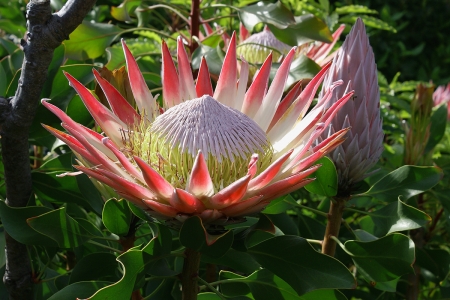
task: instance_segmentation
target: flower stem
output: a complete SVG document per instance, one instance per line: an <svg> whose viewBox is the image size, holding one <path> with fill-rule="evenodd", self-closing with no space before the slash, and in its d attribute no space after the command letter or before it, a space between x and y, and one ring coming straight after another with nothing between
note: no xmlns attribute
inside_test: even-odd
<svg viewBox="0 0 450 300"><path fill-rule="evenodd" d="M182 300L197 300L198 286L197 280L201 254L193 249L186 248L185 253L185 258L182 272L181 276L182 286Z"/></svg>
<svg viewBox="0 0 450 300"><path fill-rule="evenodd" d="M191 56L195 50L198 46L196 42L193 38L194 36L199 37L200 19L200 0L192 0L191 4L190 21L190 29L191 37L190 46L190 50Z"/></svg>
<svg viewBox="0 0 450 300"><path fill-rule="evenodd" d="M343 212L345 207L346 202L349 198L334 197L331 201L330 206L329 212L327 216L328 221L327 224L324 238L322 246L322 253L330 256L334 256L336 248L336 241L333 240L332 237L338 237L341 225Z"/></svg>

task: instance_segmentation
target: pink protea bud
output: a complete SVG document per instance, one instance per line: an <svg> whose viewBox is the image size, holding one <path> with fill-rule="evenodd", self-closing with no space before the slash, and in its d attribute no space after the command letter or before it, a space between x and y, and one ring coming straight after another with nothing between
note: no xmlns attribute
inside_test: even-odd
<svg viewBox="0 0 450 300"><path fill-rule="evenodd" d="M437 106L444 103L448 103L450 100L450 83L448 83L447 86L443 85L438 87L434 92L432 96L434 104L434 106ZM449 105L448 115L447 119L450 120L450 107Z"/></svg>
<svg viewBox="0 0 450 300"><path fill-rule="evenodd" d="M380 96L377 75L377 70L372 49L369 42L362 20L358 18L338 53L333 60L330 70L324 80L323 88L320 94L319 99L325 95L327 89L337 80L342 80L343 84L337 87L328 105L330 106L345 94L353 90L354 94L353 99L347 102L337 113L330 124L328 132L322 133L322 139L343 128L350 127L346 141L336 148L329 156L335 163L339 175L338 193L344 195L350 195L353 184L359 182L369 175L368 171L376 164L383 150L383 140L382 121L380 117Z"/></svg>

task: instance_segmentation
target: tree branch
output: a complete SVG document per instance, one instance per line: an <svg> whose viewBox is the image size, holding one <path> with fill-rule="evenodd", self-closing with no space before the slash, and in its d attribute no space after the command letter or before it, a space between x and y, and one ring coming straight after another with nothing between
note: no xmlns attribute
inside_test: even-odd
<svg viewBox="0 0 450 300"><path fill-rule="evenodd" d="M0 98L1 144L5 175L7 205L14 207L25 207L32 194L32 185L30 169L28 135L40 99L40 95L47 77L48 68L52 60L54 49L59 46L82 21L95 2L95 0L69 0L57 14L51 14L50 0L31 0L27 6L27 26L28 32L25 39L21 40L21 45L25 55L22 66L22 70L15 96L10 99ZM6 245L5 249L6 255L6 268L3 280L10 295L10 299L33 299L31 268L26 246L16 241L5 232Z"/></svg>

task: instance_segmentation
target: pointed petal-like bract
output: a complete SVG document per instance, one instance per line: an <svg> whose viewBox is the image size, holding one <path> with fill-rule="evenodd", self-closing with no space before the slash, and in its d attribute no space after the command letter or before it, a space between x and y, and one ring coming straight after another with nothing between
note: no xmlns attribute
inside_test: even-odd
<svg viewBox="0 0 450 300"><path fill-rule="evenodd" d="M179 104L182 102L181 95L179 77L177 72L169 50L166 43L163 41L161 46L162 54L162 74L163 92L163 96L165 107L169 108Z"/></svg>
<svg viewBox="0 0 450 300"><path fill-rule="evenodd" d="M71 75L67 73L63 73L69 81L71 85L77 92L84 103L86 107L92 116L106 134L118 145L122 145L122 138L121 131L127 128L127 125L123 122L115 115L111 111L105 107L92 95L90 91Z"/></svg>
<svg viewBox="0 0 450 300"><path fill-rule="evenodd" d="M326 89L335 81L339 79L345 81L342 85L336 88L327 107L331 106L345 94L353 90L355 95L340 109L332 119L330 127L321 137L324 138L345 127L351 126L347 139L330 154L330 158L335 162L339 176L339 190L344 193L349 193L353 184L364 179L367 173L377 162L383 150L383 135L379 101L380 97L377 76L377 70L372 49L365 31L365 27L362 20L358 18L333 61L329 72L324 80L323 87L319 98L323 96Z"/></svg>
<svg viewBox="0 0 450 300"><path fill-rule="evenodd" d="M197 97L201 97L204 95L208 95L212 97L213 95L213 91L211 83L211 80L207 65L206 60L203 56L202 58L197 78L196 89Z"/></svg>
<svg viewBox="0 0 450 300"><path fill-rule="evenodd" d="M225 56L222 69L220 73L219 79L214 93L214 98L218 101L225 105L232 107L232 105L236 92L237 68L236 43L235 33L233 33L227 52Z"/></svg>
<svg viewBox="0 0 450 300"><path fill-rule="evenodd" d="M130 126L140 121L140 117L135 110L117 90L115 87L106 80L102 78L98 71L94 69L93 72L96 79L103 91L114 114L123 122Z"/></svg>
<svg viewBox="0 0 450 300"><path fill-rule="evenodd" d="M181 93L181 96L184 101L196 98L196 93L190 64L181 36L177 40L177 55L179 76Z"/></svg>
<svg viewBox="0 0 450 300"><path fill-rule="evenodd" d="M145 115L151 122L159 115L158 106L147 86L144 78L134 58L126 45L124 40L122 40L122 45L124 52L127 66L128 70L128 74L129 80L133 95L141 115Z"/></svg>
<svg viewBox="0 0 450 300"><path fill-rule="evenodd" d="M187 191L200 198L205 197L211 197L214 193L214 185L212 181L202 152L200 150L194 163L187 186Z"/></svg>
<svg viewBox="0 0 450 300"><path fill-rule="evenodd" d="M272 63L272 54L269 54L262 66L245 95L243 106L241 111L247 115L252 118L256 115L266 93L267 89L270 72L271 67Z"/></svg>

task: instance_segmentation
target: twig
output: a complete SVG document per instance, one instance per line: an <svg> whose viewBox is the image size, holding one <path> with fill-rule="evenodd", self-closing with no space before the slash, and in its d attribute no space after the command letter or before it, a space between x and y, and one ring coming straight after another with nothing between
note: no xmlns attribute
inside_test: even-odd
<svg viewBox="0 0 450 300"><path fill-rule="evenodd" d="M52 59L54 49L58 47L81 22L96 0L87 0L83 1L69 0L58 13L51 14L50 0L31 0L27 6L27 25L28 31L25 39L20 40L24 55L24 59L16 93L9 101L0 100L0 116L2 152L5 174L7 205L14 207L25 207L32 193L32 185L29 155L28 133L38 106L41 92L47 77L48 68ZM34 299L31 277L31 268L26 246L18 242L5 232L6 245L5 249L6 263L4 282L11 299Z"/></svg>

